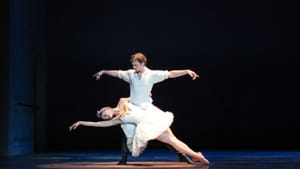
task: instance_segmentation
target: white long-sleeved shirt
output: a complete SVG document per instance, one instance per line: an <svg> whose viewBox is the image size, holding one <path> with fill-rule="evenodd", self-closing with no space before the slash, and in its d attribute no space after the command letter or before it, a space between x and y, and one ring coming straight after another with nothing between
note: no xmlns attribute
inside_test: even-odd
<svg viewBox="0 0 300 169"><path fill-rule="evenodd" d="M127 71L119 70L118 73L118 77L123 80L129 83L130 87L130 98L129 102L137 105L141 105L144 103L152 103L152 98L151 100L150 94L152 90L154 84L162 81L168 78L169 72L166 70L152 70L146 67L144 72L142 74L141 79L139 79L138 75L133 69L125 70Z"/></svg>

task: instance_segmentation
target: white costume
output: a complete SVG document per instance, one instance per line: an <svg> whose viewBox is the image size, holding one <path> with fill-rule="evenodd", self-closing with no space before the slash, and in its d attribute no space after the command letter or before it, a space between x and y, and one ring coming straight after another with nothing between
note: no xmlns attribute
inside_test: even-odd
<svg viewBox="0 0 300 169"><path fill-rule="evenodd" d="M146 147L149 140L152 140L156 138L165 131L169 128L173 121L173 114L170 112L164 112L156 107L152 106L147 109L146 110L130 103L128 103L124 106L127 106L128 110L124 116L120 117L120 119L124 124L122 125L131 124L135 126L135 131L132 136L133 136L131 141L127 143L128 149L132 152L132 156L139 156Z"/></svg>
<svg viewBox="0 0 300 169"><path fill-rule="evenodd" d="M145 66L145 70L143 73L141 77L141 79L139 79L138 74L132 69L130 69L126 71L118 71L118 77L123 80L129 83L130 85L130 101L128 102L135 104L139 106L144 103L152 103L152 98L151 100L150 94L154 84L162 81L168 78L169 72L167 71L155 70L151 70L146 67Z"/></svg>
<svg viewBox="0 0 300 169"><path fill-rule="evenodd" d="M118 70L118 77L123 80L129 83L130 87L130 95L129 102L142 109L146 112L151 113L156 112L157 110L161 111L156 107L152 104L152 100L150 95L154 84L162 81L168 78L169 73L168 71L156 70L151 70L145 66L145 70L142 74L141 79L139 79L138 74L134 71L136 70L131 69L124 71L120 70L119 72ZM133 124L122 124L121 127L123 130L127 138L127 146L132 145L134 134L135 136L135 132L136 126Z"/></svg>

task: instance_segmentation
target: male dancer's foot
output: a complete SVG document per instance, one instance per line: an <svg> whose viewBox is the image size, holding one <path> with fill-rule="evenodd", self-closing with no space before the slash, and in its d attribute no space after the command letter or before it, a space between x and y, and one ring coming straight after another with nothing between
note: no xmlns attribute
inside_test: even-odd
<svg viewBox="0 0 300 169"><path fill-rule="evenodd" d="M127 161L126 161L122 159L122 161L121 159L118 163L118 165L127 165Z"/></svg>

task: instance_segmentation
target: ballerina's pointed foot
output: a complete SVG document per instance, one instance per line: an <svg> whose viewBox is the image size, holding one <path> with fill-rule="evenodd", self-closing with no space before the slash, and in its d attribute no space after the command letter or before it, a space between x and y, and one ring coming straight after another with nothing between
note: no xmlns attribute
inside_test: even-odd
<svg viewBox="0 0 300 169"><path fill-rule="evenodd" d="M198 156L199 155L197 158L193 158L193 161L196 163L204 164L205 165L209 165L210 162L205 158L201 152L198 152Z"/></svg>

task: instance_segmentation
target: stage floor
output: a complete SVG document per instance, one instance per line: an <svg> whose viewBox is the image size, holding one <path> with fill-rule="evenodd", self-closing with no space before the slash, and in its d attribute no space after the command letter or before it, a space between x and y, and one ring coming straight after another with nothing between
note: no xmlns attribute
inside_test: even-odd
<svg viewBox="0 0 300 169"><path fill-rule="evenodd" d="M66 152L46 153L38 153L0 159L0 168L3 169L100 169L127 168L131 169L136 168L162 168L169 169L173 168L180 169L194 168L207 169L300 169L300 151L202 151L205 156L209 159L211 163L209 166L205 166L197 164L189 164L182 162L178 162L176 154L167 150L147 150L138 158L129 157L128 165L117 165L117 163L120 159L120 151L102 151Z"/></svg>

